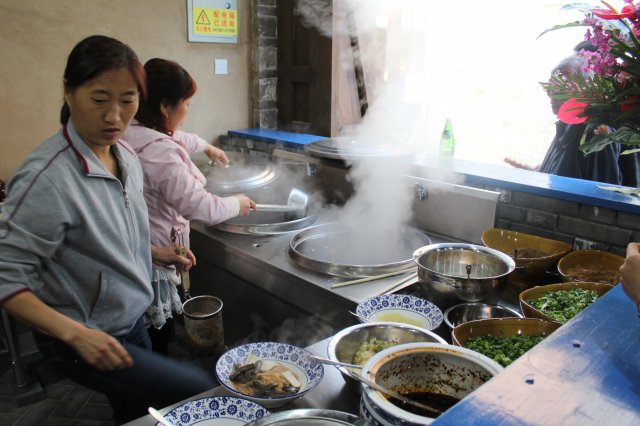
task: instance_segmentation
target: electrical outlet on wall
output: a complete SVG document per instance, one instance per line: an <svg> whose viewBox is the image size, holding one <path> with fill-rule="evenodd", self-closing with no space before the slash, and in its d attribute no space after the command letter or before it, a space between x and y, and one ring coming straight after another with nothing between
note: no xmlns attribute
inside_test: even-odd
<svg viewBox="0 0 640 426"><path fill-rule="evenodd" d="M217 75L224 75L228 74L228 63L227 59L214 59L214 73Z"/></svg>

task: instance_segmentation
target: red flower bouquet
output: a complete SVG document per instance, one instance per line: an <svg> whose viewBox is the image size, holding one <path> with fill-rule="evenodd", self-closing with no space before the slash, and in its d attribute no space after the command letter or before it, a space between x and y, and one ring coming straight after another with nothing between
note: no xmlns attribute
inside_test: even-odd
<svg viewBox="0 0 640 426"><path fill-rule="evenodd" d="M588 27L584 38L597 48L594 52L583 50L579 54L584 60L583 75L557 75L541 85L555 98L566 100L558 115L560 120L569 124L586 123L597 125L607 125L612 131L596 135L588 140L583 136L580 148L586 154L600 150L610 143L622 143L629 147L622 154L640 151L640 43L638 39L640 32L640 5L635 5L632 0L625 0L626 4L620 12L604 1L605 8L590 8L583 4L566 5L562 9L579 9L586 15L583 20L553 27L542 34L563 28L581 26Z"/></svg>

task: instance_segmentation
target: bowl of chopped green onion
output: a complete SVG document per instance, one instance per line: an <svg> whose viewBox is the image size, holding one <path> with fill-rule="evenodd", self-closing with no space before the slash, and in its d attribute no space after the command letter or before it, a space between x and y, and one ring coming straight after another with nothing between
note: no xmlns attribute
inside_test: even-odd
<svg viewBox="0 0 640 426"><path fill-rule="evenodd" d="M595 282L567 282L534 287L526 290L520 293L519 298L520 305L525 317L554 321L564 324L590 305L598 298L614 287L610 284Z"/></svg>
<svg viewBox="0 0 640 426"><path fill-rule="evenodd" d="M550 321L534 318L498 318L494 319L487 319L465 322L455 327L452 331L452 344L476 351L488 357L506 367L561 326L558 322Z"/></svg>

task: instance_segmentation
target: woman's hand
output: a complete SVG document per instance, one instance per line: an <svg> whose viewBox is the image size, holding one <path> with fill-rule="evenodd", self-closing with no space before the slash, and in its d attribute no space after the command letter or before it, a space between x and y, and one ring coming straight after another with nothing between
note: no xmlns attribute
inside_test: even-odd
<svg viewBox="0 0 640 426"><path fill-rule="evenodd" d="M640 243L629 243L627 247L627 251L625 260L623 264L619 269L622 285L625 292L632 301L637 304L640 311Z"/></svg>
<svg viewBox="0 0 640 426"><path fill-rule="evenodd" d="M609 126L602 124L600 125L598 125L594 130L594 134L598 135L610 133L612 130Z"/></svg>
<svg viewBox="0 0 640 426"><path fill-rule="evenodd" d="M537 171L540 167L540 165L534 167L511 158L507 157L506 157L502 160L506 163L516 168L532 171Z"/></svg>
<svg viewBox="0 0 640 426"><path fill-rule="evenodd" d="M182 246L174 245L162 247L151 245L152 262L164 265L177 265L183 267L185 272L192 268L191 267L196 265L196 258L191 250Z"/></svg>
<svg viewBox="0 0 640 426"><path fill-rule="evenodd" d="M255 210L256 208L256 204L253 200L248 197L244 195L235 195L235 196L240 202L240 216L244 216L248 214L251 210Z"/></svg>
<svg viewBox="0 0 640 426"><path fill-rule="evenodd" d="M78 353L87 363L101 371L108 371L130 367L133 365L133 360L126 350L119 341L110 335L99 330L81 326L65 342L76 350Z"/></svg>
<svg viewBox="0 0 640 426"><path fill-rule="evenodd" d="M210 160L218 162L226 166L230 162L226 154L223 150L216 147L212 145L207 145L204 152Z"/></svg>
<svg viewBox="0 0 640 426"><path fill-rule="evenodd" d="M90 328L64 315L45 304L33 293L26 291L16 295L5 302L3 306L9 313L32 327L59 339L74 349L87 363L96 368L105 371L129 367L133 365L133 360L126 350L117 339L102 331Z"/></svg>

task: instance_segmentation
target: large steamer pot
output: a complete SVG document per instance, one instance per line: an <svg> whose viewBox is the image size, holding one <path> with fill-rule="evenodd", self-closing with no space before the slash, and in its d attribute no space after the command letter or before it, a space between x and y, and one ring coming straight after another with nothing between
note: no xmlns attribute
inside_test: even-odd
<svg viewBox="0 0 640 426"><path fill-rule="evenodd" d="M257 194L273 185L279 178L279 171L275 164L263 157L251 156L238 152L227 152L230 162L228 166L218 163L212 162L203 154L193 155L192 160L207 179L206 187L208 191L220 196L225 196L239 194Z"/></svg>
<svg viewBox="0 0 640 426"><path fill-rule="evenodd" d="M315 158L314 162L316 167L315 177L319 182L325 198L332 203L341 205L351 198L355 192L354 183L348 175L353 164L366 162L372 168L389 167L389 162L400 162L404 164L411 164L416 157L413 148L399 140L383 142L374 142L346 136L337 137L319 140L304 146L308 155Z"/></svg>
<svg viewBox="0 0 640 426"><path fill-rule="evenodd" d="M422 232L414 228L406 227L401 229L386 227L382 224L333 222L312 226L297 233L290 240L290 255L295 262L308 269L325 274L344 277L367 277L405 270L414 266L410 255L419 247L431 243L430 238Z"/></svg>
<svg viewBox="0 0 640 426"><path fill-rule="evenodd" d="M203 154L195 154L192 159L207 179L205 188L210 192L220 196L227 196L239 194L245 194L258 203L283 205L287 204L289 194L293 188L305 188L309 185L305 181L306 177L299 165L295 167L288 167L287 164L271 161L266 156L254 156L238 152L226 152L231 162L227 166L212 162ZM276 235L300 230L317 223L317 215L310 213L302 217L291 218L285 212L253 211L248 215L235 217L214 226L216 229L237 234L254 235Z"/></svg>
<svg viewBox="0 0 640 426"><path fill-rule="evenodd" d="M413 255L413 259L418 267L418 275L421 290L427 299L439 306L443 310L455 304L462 302L481 302L498 304L506 285L508 275L515 269L515 263L513 259L504 253L487 247L471 244L461 243L440 243L418 248Z"/></svg>

